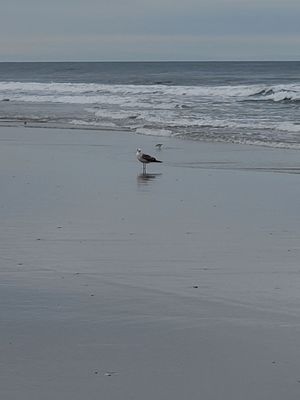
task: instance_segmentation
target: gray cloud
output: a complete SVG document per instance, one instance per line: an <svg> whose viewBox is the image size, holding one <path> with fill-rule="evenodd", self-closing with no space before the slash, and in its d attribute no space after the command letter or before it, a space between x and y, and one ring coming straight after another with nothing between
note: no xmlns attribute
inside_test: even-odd
<svg viewBox="0 0 300 400"><path fill-rule="evenodd" d="M300 8L300 2L293 0L278 1L274 0L188 0L183 1L175 0L94 0L51 0L51 2L38 0L2 0L0 19L0 60L17 59L89 59L93 60L112 59L165 59L167 53L173 59L217 59L221 56L227 59L256 58L275 58L282 59L299 57L300 25L298 19ZM256 46L251 45L256 42Z"/></svg>

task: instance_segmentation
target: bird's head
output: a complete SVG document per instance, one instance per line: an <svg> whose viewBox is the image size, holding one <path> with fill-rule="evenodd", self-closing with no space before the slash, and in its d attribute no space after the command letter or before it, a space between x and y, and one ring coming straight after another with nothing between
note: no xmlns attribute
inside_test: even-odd
<svg viewBox="0 0 300 400"><path fill-rule="evenodd" d="M137 152L136 153L137 155L141 154L142 150L139 148L137 148Z"/></svg>

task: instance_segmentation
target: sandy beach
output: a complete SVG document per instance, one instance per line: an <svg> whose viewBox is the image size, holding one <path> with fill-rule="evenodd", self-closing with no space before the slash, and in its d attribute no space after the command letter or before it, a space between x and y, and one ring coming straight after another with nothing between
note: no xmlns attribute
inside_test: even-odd
<svg viewBox="0 0 300 400"><path fill-rule="evenodd" d="M1 349L0 398L4 400L99 400L283 400L297 400L300 395L300 151L220 143L209 143L108 131L34 128L29 127L0 127L0 176L1 188L0 211L0 311ZM135 155L137 146L162 160L163 164L148 165L145 177ZM155 143L164 143L160 151L155 148Z"/></svg>

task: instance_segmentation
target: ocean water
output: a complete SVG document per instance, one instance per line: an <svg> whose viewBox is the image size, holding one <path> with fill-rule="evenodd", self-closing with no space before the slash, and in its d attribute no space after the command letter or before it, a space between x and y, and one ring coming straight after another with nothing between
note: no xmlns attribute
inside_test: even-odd
<svg viewBox="0 0 300 400"><path fill-rule="evenodd" d="M147 135L172 136L194 140L221 141L300 149L300 62L130 62L54 63L0 63L0 124L26 124L34 126L69 127L75 128L125 130Z"/></svg>

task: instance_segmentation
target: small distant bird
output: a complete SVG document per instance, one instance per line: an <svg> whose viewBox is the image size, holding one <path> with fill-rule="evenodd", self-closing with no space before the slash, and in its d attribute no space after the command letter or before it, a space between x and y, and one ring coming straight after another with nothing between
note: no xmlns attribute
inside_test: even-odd
<svg viewBox="0 0 300 400"><path fill-rule="evenodd" d="M159 143L154 146L158 149L161 150L161 149L163 145L162 143Z"/></svg>
<svg viewBox="0 0 300 400"><path fill-rule="evenodd" d="M143 165L143 174L147 173L146 172L146 164L151 163L161 163L163 162L156 159L156 158L149 155L143 153L141 149L138 148L136 154L137 158Z"/></svg>

